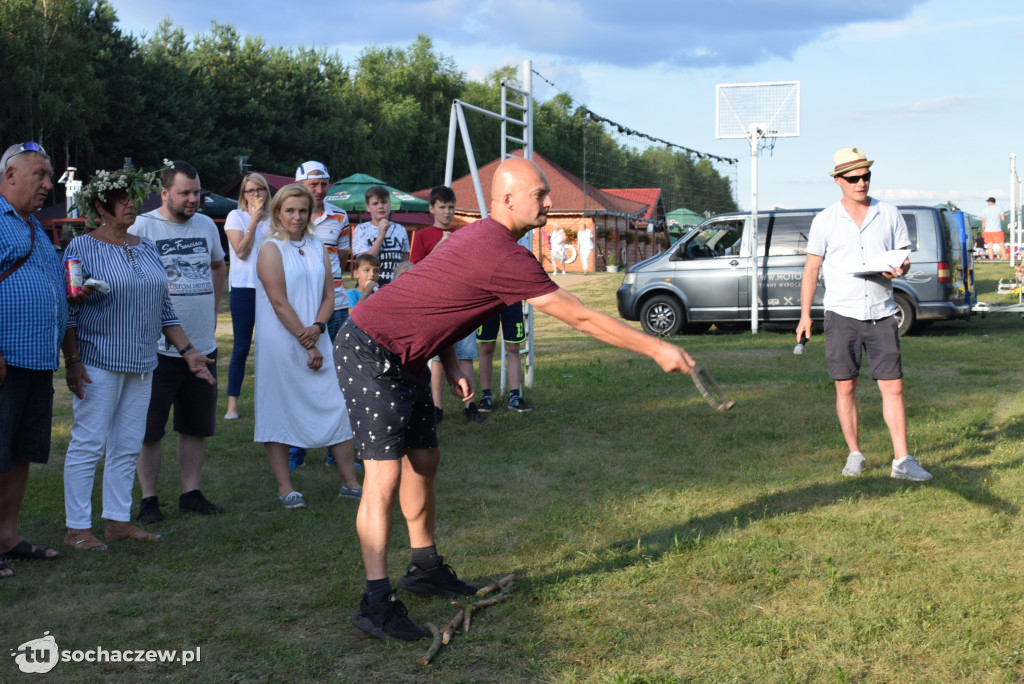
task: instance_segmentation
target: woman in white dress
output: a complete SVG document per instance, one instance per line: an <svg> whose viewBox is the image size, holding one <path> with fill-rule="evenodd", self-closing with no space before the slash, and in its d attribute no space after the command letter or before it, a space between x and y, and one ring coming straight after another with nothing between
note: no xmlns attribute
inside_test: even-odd
<svg viewBox="0 0 1024 684"><path fill-rule="evenodd" d="M584 276L588 273L591 255L594 245L594 235L592 230L588 226L584 225L577 231L577 245Z"/></svg>
<svg viewBox="0 0 1024 684"><path fill-rule="evenodd" d="M321 242L313 236L311 218L315 201L311 191L295 183L279 190L271 205L269 233L258 249L255 339L255 441L262 442L278 486L278 501L287 508L305 508L305 498L292 487L288 463L289 445L310 448L330 446L342 479L341 497L360 498L361 488L355 474L351 427L344 398L331 363L323 363L333 355L325 324L334 311L334 286L327 254Z"/></svg>

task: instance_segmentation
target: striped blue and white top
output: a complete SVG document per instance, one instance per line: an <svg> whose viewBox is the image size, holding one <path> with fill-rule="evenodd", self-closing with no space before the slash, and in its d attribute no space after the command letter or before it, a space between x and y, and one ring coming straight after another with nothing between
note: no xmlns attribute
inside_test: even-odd
<svg viewBox="0 0 1024 684"><path fill-rule="evenodd" d="M113 372L140 373L152 371L157 366L157 344L162 336L162 327L181 325L171 303L165 269L153 242L143 237L137 246L116 245L104 242L88 235L73 238L65 251L65 258L76 257L82 260L83 279L95 278L105 281L111 288L110 294L94 293L84 304L72 306L68 326L77 328L78 350L84 364Z"/></svg>

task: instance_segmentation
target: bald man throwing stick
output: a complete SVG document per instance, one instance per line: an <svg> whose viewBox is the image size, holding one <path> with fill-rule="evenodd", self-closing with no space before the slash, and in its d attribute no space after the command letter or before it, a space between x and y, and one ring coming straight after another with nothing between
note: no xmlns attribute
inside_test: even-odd
<svg viewBox="0 0 1024 684"><path fill-rule="evenodd" d="M511 158L499 165L491 186L491 216L460 229L412 269L351 311L350 320L340 329L334 354L339 380L347 399L356 446L364 462L366 479L356 522L367 579L366 591L351 622L374 637L414 641L427 634L411 621L391 586L387 566L388 538L396 498L406 519L413 560L397 586L418 595L470 596L477 589L460 580L436 550L434 477L441 461L426 363L439 352L451 392L464 401L473 395L472 379L460 371L453 344L513 302L525 300L538 309L606 343L649 356L666 372L690 372L695 362L684 349L638 331L605 314L593 310L552 282L538 260L515 242L532 229L544 226L551 203L549 183L541 170L530 160Z"/></svg>

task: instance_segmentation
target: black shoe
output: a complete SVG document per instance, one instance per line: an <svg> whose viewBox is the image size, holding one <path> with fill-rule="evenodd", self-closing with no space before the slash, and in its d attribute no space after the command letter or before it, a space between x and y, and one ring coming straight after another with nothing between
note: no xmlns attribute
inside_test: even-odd
<svg viewBox="0 0 1024 684"><path fill-rule="evenodd" d="M414 564L408 565L407 574L398 579L398 586L407 591L421 596L440 595L448 597L469 596L476 593L477 588L459 580L456 574L449 566L444 563L443 557L439 557L438 564L433 569L425 570Z"/></svg>
<svg viewBox="0 0 1024 684"><path fill-rule="evenodd" d="M443 415L444 413L442 408L434 406L435 425L440 425L443 420Z"/></svg>
<svg viewBox="0 0 1024 684"><path fill-rule="evenodd" d="M164 521L164 517L160 510L159 500L157 496L152 496L143 498L140 503L140 510L137 519L140 522L146 524Z"/></svg>
<svg viewBox="0 0 1024 684"><path fill-rule="evenodd" d="M415 641L428 637L427 632L420 628L409 619L404 605L392 590L383 601L371 603L365 593L362 598L358 609L353 615L351 620L353 625L371 635L383 640L390 638L406 641Z"/></svg>
<svg viewBox="0 0 1024 684"><path fill-rule="evenodd" d="M179 510L182 512L193 512L206 515L223 513L225 510L223 507L216 505L206 499L200 490L196 489L182 494L179 498Z"/></svg>
<svg viewBox="0 0 1024 684"><path fill-rule="evenodd" d="M532 411L532 409L524 399L520 396L513 396L508 401L507 408L522 413Z"/></svg>
<svg viewBox="0 0 1024 684"><path fill-rule="evenodd" d="M470 401L465 408L463 413L467 420L476 423L481 423L485 421L487 417L485 414L480 412L474 402Z"/></svg>
<svg viewBox="0 0 1024 684"><path fill-rule="evenodd" d="M484 395L482 396L478 405L478 412L488 414L492 412L493 408L493 400L491 396Z"/></svg>

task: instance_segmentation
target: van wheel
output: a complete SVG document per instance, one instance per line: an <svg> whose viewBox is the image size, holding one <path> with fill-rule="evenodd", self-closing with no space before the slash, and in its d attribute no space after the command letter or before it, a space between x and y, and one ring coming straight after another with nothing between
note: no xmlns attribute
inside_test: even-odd
<svg viewBox="0 0 1024 684"><path fill-rule="evenodd" d="M898 324L898 332L900 337L907 336L915 327L916 317L913 305L909 297L901 293L895 293L894 299L897 309L896 316Z"/></svg>
<svg viewBox="0 0 1024 684"><path fill-rule="evenodd" d="M668 336L677 334L682 328L685 322L685 314L681 305L673 296L660 295L652 298L645 302L641 309L640 316L642 327L646 333L656 336Z"/></svg>

